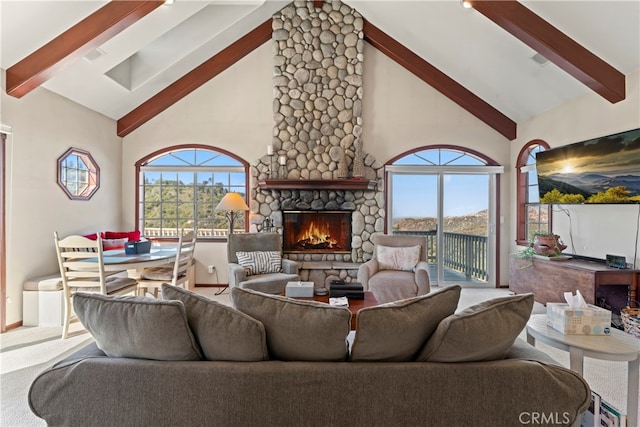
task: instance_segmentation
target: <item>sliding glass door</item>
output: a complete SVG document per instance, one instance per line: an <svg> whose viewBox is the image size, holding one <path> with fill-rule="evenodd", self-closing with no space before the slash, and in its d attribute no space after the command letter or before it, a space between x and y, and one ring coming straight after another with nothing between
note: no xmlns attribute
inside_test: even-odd
<svg viewBox="0 0 640 427"><path fill-rule="evenodd" d="M495 286L496 233L495 228L496 208L495 193L497 174L502 172L502 167L479 165L477 159L473 165L405 165L401 160L386 167L388 194L387 234L414 234L427 236L427 260L430 265L430 277L433 285L466 284Z"/></svg>
<svg viewBox="0 0 640 427"><path fill-rule="evenodd" d="M442 221L441 246L442 250L438 258L438 273L439 281L446 284L462 282L469 283L487 283L488 276L489 238L489 175L465 174L441 174L443 207L440 217Z"/></svg>

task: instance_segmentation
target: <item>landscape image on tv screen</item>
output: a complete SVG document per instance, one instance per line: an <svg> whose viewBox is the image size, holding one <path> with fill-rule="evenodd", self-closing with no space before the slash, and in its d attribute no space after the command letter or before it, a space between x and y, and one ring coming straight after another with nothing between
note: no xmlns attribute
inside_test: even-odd
<svg viewBox="0 0 640 427"><path fill-rule="evenodd" d="M640 128L637 129L589 140L539 152L536 156L536 165L540 195L540 203L568 204L573 203L640 203Z"/></svg>

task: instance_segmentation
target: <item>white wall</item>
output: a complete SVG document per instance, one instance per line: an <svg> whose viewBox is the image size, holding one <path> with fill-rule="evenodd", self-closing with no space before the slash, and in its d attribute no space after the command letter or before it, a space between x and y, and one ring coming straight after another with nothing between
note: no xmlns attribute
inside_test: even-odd
<svg viewBox="0 0 640 427"><path fill-rule="evenodd" d="M541 139L547 142L552 148L633 129L640 127L640 70L626 77L626 99L613 105L592 91L580 98L545 113L518 126L518 139L511 144L511 164L514 165L521 148L528 142L534 139ZM638 218L640 211L640 205L561 205L568 211L570 218L557 207L553 215L553 231L560 236L569 247L567 251L572 251L571 238L572 235L576 254L605 259L606 254L624 255L631 264L636 253L635 264L640 269L640 249L636 240L636 232L640 226ZM515 210L515 179L510 189ZM514 241L515 235L511 240L511 248L514 253L517 249ZM515 233L516 220L514 215L511 222L511 226Z"/></svg>
<svg viewBox="0 0 640 427"><path fill-rule="evenodd" d="M500 210L499 215L509 218L510 213L509 182L512 178L512 169L509 165L509 140L426 83L421 80L369 44L365 44L363 111L363 131L364 151L372 154L378 161L385 163L395 156L418 147L424 147L434 145L451 145L469 148L487 156L506 168L501 178ZM498 226L500 251L498 261L499 285L508 286L508 270L509 240L512 239L508 221Z"/></svg>
<svg viewBox="0 0 640 427"><path fill-rule="evenodd" d="M25 279L58 271L53 240L54 230L63 235L74 233L87 233L110 229L119 229L121 222L121 139L117 137L115 121L41 88L39 88L19 99L7 96L3 86L1 98L1 122L13 128L13 134L8 137L6 174L7 266L7 284L6 324L11 325L22 320L22 286ZM100 187L89 201L71 201L57 184L57 160L70 146L89 151L101 170Z"/></svg>
<svg viewBox="0 0 640 427"><path fill-rule="evenodd" d="M131 228L135 227L135 175L134 164L143 157L164 147L185 144L204 144L229 151L251 163L266 153L267 145L271 143L273 125L272 106L273 95L271 42L267 42L225 71L127 136L123 138L123 180L122 185L123 215L126 227ZM196 247L196 284L227 283L226 240L215 242L199 241ZM207 265L216 265L217 275L207 273Z"/></svg>

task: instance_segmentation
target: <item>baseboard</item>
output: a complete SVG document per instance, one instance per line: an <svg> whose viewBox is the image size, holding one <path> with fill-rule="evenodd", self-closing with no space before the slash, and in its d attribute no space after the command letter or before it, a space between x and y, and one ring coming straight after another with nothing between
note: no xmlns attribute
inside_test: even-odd
<svg viewBox="0 0 640 427"><path fill-rule="evenodd" d="M4 332L21 327L23 324L22 320L20 321L19 321L10 325L6 325Z"/></svg>
<svg viewBox="0 0 640 427"><path fill-rule="evenodd" d="M210 287L219 288L229 286L226 284L197 284L196 282L195 286L196 288L199 287L205 287L203 288Z"/></svg>

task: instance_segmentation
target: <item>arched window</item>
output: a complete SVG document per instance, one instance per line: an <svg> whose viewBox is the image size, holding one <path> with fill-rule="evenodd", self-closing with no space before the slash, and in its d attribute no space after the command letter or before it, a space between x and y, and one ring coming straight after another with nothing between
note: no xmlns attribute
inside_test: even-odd
<svg viewBox="0 0 640 427"><path fill-rule="evenodd" d="M236 192L246 199L247 189L248 163L225 150L203 145L185 145L171 147L155 152L137 162L136 166L138 181L137 217L141 234L148 237L176 237L182 229L190 229L197 227L199 237L226 236L228 228L228 220L225 213L214 209L227 192ZM234 228L246 231L248 223L245 212L238 211L234 223Z"/></svg>
<svg viewBox="0 0 640 427"><path fill-rule="evenodd" d="M536 153L549 149L549 145L545 142L541 140L532 140L523 147L518 156L516 167L517 193L517 214L516 243L519 245L527 245L535 232L547 232L551 229L550 222L551 220L549 204L539 204L539 193L536 166Z"/></svg>
<svg viewBox="0 0 640 427"><path fill-rule="evenodd" d="M398 165L433 166L466 166L490 165L495 163L485 158L482 155L471 150L464 151L455 147L450 147L431 148L425 148L407 154L403 154L390 161L389 164Z"/></svg>

